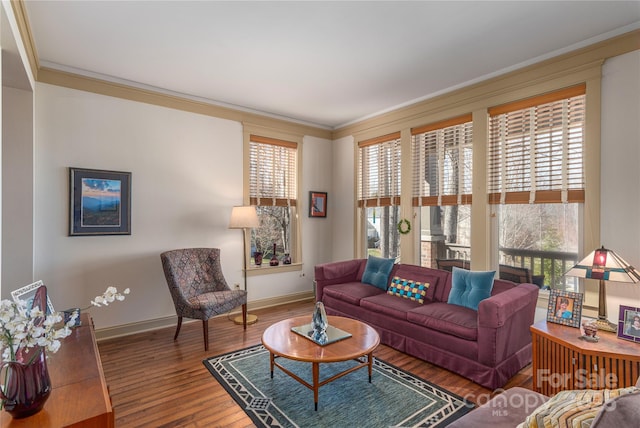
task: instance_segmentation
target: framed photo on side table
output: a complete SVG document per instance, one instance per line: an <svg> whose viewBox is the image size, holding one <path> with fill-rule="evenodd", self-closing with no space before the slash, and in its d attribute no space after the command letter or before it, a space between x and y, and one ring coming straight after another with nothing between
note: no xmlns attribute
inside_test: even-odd
<svg viewBox="0 0 640 428"><path fill-rule="evenodd" d="M27 302L27 309L30 310L32 309L32 303L37 291L40 287L44 285L42 279L33 283L20 288L11 292L11 296L16 303L20 300ZM55 312L54 308L47 293L47 303L46 314L51 314Z"/></svg>
<svg viewBox="0 0 640 428"><path fill-rule="evenodd" d="M311 191L309 194L309 217L326 217L327 213L327 192L322 192Z"/></svg>
<svg viewBox="0 0 640 428"><path fill-rule="evenodd" d="M576 328L580 328L581 313L582 309L583 295L582 293L570 292L552 289L550 293L548 307L547 318L547 322L552 322Z"/></svg>
<svg viewBox="0 0 640 428"><path fill-rule="evenodd" d="M97 235L131 235L131 172L124 172L76 168L70 167L69 171L70 175L70 236Z"/></svg>
<svg viewBox="0 0 640 428"><path fill-rule="evenodd" d="M621 305L619 311L619 317L617 334L618 338L640 343L640 308Z"/></svg>

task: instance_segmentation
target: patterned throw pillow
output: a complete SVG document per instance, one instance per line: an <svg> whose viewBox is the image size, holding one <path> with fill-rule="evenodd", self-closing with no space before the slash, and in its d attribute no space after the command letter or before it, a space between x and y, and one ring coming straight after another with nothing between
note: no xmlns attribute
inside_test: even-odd
<svg viewBox="0 0 640 428"><path fill-rule="evenodd" d="M417 282L410 280L400 278L396 276L392 280L391 284L386 293L406 298L422 304L424 301L424 297L430 284L426 283Z"/></svg>
<svg viewBox="0 0 640 428"><path fill-rule="evenodd" d="M616 397L638 391L638 387L626 387L628 388L597 390L568 390L559 392L555 396L532 412L517 428L532 428L590 426L607 401Z"/></svg>

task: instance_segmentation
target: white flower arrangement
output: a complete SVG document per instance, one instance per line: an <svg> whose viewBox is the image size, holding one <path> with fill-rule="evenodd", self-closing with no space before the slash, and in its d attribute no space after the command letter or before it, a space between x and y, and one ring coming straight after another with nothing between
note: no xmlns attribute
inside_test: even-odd
<svg viewBox="0 0 640 428"><path fill-rule="evenodd" d="M2 300L0 304L0 348L2 348L2 361L11 361L28 362L29 349L35 347L42 347L55 354L61 346L60 340L70 335L72 331L71 327L76 326L76 321L80 314L77 310L68 318L64 324L58 324L64 319L60 312L46 314L38 307L28 308L27 302L20 300L16 301ZM97 307L106 306L115 301L123 301L130 292L129 287L120 294L115 287L109 286L103 294L96 297L87 309L93 306Z"/></svg>
<svg viewBox="0 0 640 428"><path fill-rule="evenodd" d="M30 347L44 347L48 351L54 353L58 351L61 345L60 340L71 334L70 324L75 322L75 318L56 330L55 326L63 319L60 313L46 314L38 307L28 309L26 302L21 300L17 302L3 299L0 303L0 345L2 349L2 361L14 361L27 362Z"/></svg>
<svg viewBox="0 0 640 428"><path fill-rule="evenodd" d="M131 289L127 288L121 293L119 293L116 287L109 286L103 294L97 297L89 303L93 306L97 307L106 306L115 301L121 301L125 300L125 295L129 295ZM84 310L88 309L92 306L86 307Z"/></svg>

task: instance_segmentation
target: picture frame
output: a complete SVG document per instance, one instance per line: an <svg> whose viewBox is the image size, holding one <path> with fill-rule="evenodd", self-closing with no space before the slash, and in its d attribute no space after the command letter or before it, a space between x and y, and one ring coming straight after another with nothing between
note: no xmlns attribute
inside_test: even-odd
<svg viewBox="0 0 640 428"><path fill-rule="evenodd" d="M581 293L571 292L553 289L550 292L547 315L547 322L550 322L564 325L576 328L580 328L580 324L584 295Z"/></svg>
<svg viewBox="0 0 640 428"><path fill-rule="evenodd" d="M43 280L39 280L35 282L15 290L11 292L11 296L16 303L20 300L27 302L27 307L29 311L32 307L32 303L38 289L44 285ZM47 302L46 315L51 314L55 312L54 308L48 294L47 295Z"/></svg>
<svg viewBox="0 0 640 428"><path fill-rule="evenodd" d="M640 344L640 308L628 306L620 305L619 310L618 325L617 334L618 338L635 342Z"/></svg>
<svg viewBox="0 0 640 428"><path fill-rule="evenodd" d="M90 169L69 167L69 185L70 215L69 236L104 235L131 235L131 172L126 172Z"/></svg>
<svg viewBox="0 0 640 428"><path fill-rule="evenodd" d="M326 217L327 213L327 192L309 191L309 217Z"/></svg>

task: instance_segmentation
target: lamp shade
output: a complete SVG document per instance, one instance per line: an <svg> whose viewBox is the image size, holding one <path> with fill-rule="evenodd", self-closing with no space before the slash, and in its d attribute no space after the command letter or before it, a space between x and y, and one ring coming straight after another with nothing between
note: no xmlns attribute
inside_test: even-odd
<svg viewBox="0 0 640 428"><path fill-rule="evenodd" d="M259 227L259 221L256 210L255 206L235 206L232 210L229 225L229 229L237 229L254 228Z"/></svg>
<svg viewBox="0 0 640 428"><path fill-rule="evenodd" d="M640 280L640 274L635 268L625 261L613 251L603 247L595 250L564 274L573 277L610 281L638 283Z"/></svg>

